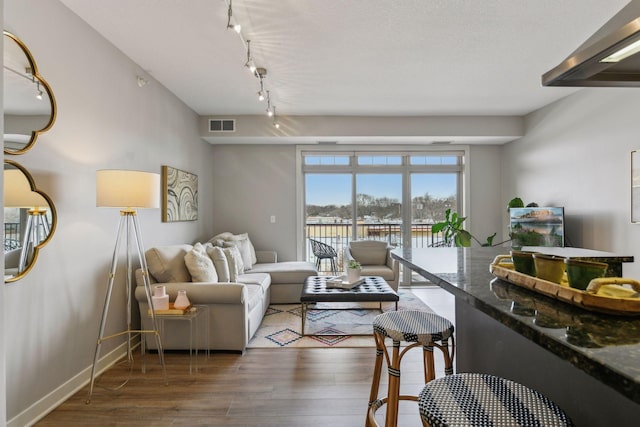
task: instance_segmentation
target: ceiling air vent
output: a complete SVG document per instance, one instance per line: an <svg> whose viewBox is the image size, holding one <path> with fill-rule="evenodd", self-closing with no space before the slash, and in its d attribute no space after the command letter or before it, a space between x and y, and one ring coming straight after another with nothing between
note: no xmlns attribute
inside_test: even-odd
<svg viewBox="0 0 640 427"><path fill-rule="evenodd" d="M235 132L235 119L209 119L209 132Z"/></svg>

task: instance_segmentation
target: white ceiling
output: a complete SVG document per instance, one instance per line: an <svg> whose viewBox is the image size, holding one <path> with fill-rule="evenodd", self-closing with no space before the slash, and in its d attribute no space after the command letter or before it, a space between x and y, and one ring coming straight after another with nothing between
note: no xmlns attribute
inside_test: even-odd
<svg viewBox="0 0 640 427"><path fill-rule="evenodd" d="M244 39L250 39L255 62L269 71L265 84L280 115L351 115L396 116L437 115L524 115L572 92L577 89L541 87L540 76L558 64L626 4L628 0L276 0L234 0L233 16L243 27ZM239 36L227 28L227 2L221 0L60 0L199 114L262 114L267 106L257 101L258 80L245 70L246 50Z"/></svg>

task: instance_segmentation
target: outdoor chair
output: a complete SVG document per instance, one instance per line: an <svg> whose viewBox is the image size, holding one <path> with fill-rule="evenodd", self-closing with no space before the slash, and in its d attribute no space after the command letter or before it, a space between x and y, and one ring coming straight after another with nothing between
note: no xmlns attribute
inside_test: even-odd
<svg viewBox="0 0 640 427"><path fill-rule="evenodd" d="M336 250L331 246L319 241L313 239L309 239L311 243L313 253L316 258L315 264L318 271L321 271L321 261L324 259L330 259L331 271L335 275L337 271L337 266L336 261L338 256Z"/></svg>

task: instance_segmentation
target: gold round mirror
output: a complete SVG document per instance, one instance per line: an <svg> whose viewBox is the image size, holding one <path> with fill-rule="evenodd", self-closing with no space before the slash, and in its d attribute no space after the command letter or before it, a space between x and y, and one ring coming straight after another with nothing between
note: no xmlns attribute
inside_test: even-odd
<svg viewBox="0 0 640 427"><path fill-rule="evenodd" d="M56 225L56 214L55 207L51 199L43 192L38 190L32 177L26 169L14 161L5 160L4 165L4 249L5 267L4 280L6 284L18 280L28 273L35 263L40 249L48 243L54 232Z"/></svg>
<svg viewBox="0 0 640 427"><path fill-rule="evenodd" d="M26 45L14 35L3 30L4 40L3 66L4 70L3 78L4 82L3 90L4 108L4 153L13 155L22 154L30 149L35 143L39 134L47 131L53 126L56 116L56 103L52 90L46 81L40 75L35 61Z"/></svg>

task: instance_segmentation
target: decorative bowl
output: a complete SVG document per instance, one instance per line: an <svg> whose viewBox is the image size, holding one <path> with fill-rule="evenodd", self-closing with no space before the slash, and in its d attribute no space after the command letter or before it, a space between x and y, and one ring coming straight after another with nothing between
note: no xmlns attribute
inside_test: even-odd
<svg viewBox="0 0 640 427"><path fill-rule="evenodd" d="M559 284L561 283L564 273L565 266L564 261L564 257L549 255L538 253L534 253L533 256L536 274L538 278Z"/></svg>
<svg viewBox="0 0 640 427"><path fill-rule="evenodd" d="M511 257L516 271L521 273L535 277L535 266L533 256L533 252L515 250L511 250Z"/></svg>
<svg viewBox="0 0 640 427"><path fill-rule="evenodd" d="M585 290L592 279L604 277L608 268L608 264L599 262L565 258L565 264L569 286L576 289Z"/></svg>

